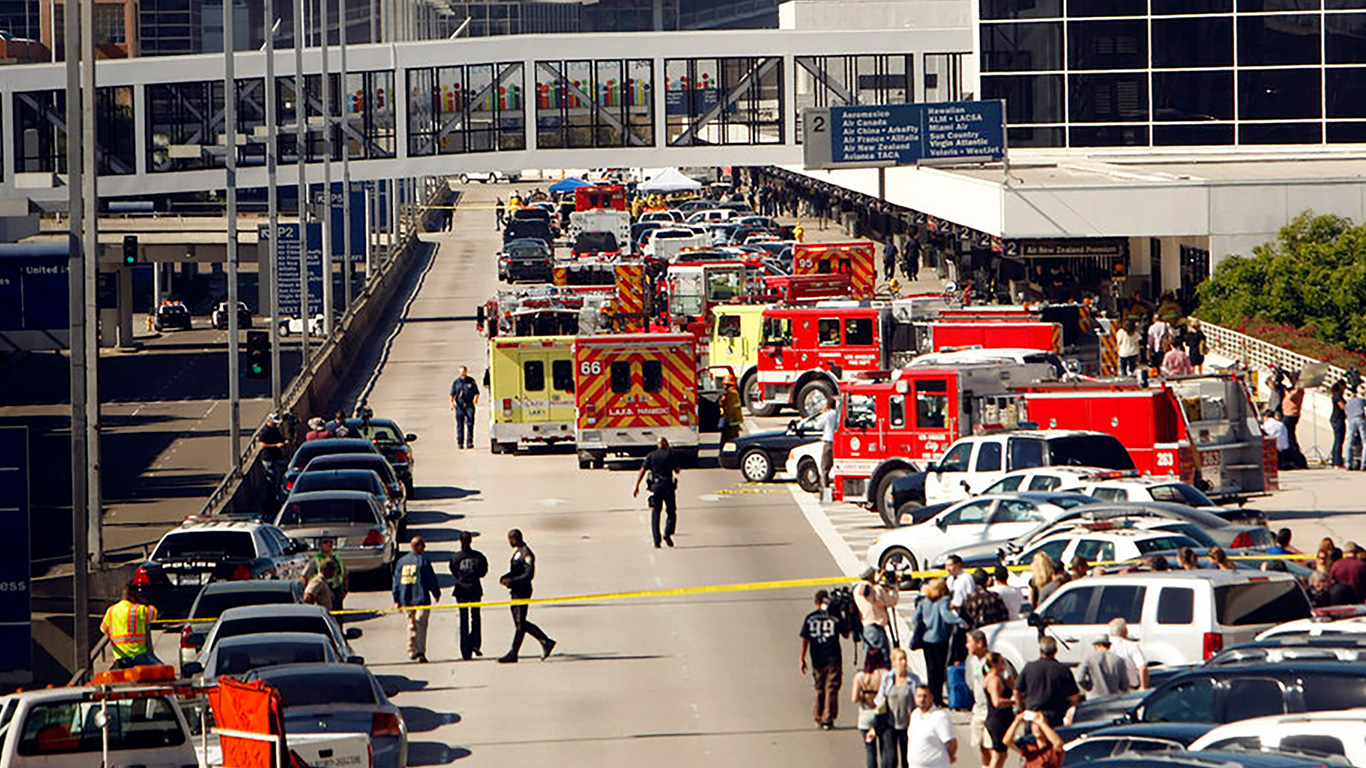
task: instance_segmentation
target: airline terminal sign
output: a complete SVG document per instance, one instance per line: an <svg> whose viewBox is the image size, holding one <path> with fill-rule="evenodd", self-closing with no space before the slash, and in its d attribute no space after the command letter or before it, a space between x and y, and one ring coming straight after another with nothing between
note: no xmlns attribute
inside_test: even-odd
<svg viewBox="0 0 1366 768"><path fill-rule="evenodd" d="M994 100L912 104L816 108L803 110L803 137L806 169L904 166L969 162L999 162L1005 158L1005 131L1003 101Z"/></svg>

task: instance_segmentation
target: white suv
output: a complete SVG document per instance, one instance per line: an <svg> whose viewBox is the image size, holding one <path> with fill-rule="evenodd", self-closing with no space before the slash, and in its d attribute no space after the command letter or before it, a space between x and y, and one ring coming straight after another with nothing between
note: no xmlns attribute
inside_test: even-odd
<svg viewBox="0 0 1366 768"><path fill-rule="evenodd" d="M984 627L991 650L1001 653L1016 671L1038 656L1039 625L1046 625L1047 634L1059 640L1058 661L1075 665L1092 649L1090 639L1107 631L1107 624L1116 617L1127 620L1130 637L1139 642L1151 666L1197 664L1230 645L1252 640L1261 631L1280 623L1310 616L1311 604L1295 577L1286 573L1200 570L1138 573L1090 576L1064 584L1029 617Z"/></svg>
<svg viewBox="0 0 1366 768"><path fill-rule="evenodd" d="M1347 710L1275 715L1239 721L1220 726L1210 731L1189 746L1190 750L1234 750L1302 752L1323 755L1336 755L1344 757L1354 766L1366 766L1366 740L1361 736L1366 729L1366 708Z"/></svg>

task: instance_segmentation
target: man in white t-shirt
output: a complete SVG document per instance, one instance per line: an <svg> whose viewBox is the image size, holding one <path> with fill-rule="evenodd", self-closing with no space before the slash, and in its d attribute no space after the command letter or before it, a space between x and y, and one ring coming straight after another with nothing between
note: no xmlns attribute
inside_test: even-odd
<svg viewBox="0 0 1366 768"><path fill-rule="evenodd" d="M1138 642L1128 638L1126 620L1122 618L1114 618L1107 625L1111 643L1110 650L1123 660L1128 673L1130 686L1134 690L1149 688L1149 676L1146 658Z"/></svg>
<svg viewBox="0 0 1366 768"><path fill-rule="evenodd" d="M829 397L826 402L822 412L817 418L816 425L821 430L822 447L821 470L822 486L827 487L831 485L831 474L833 467L833 442L835 433L838 426L838 414L834 397Z"/></svg>
<svg viewBox="0 0 1366 768"><path fill-rule="evenodd" d="M953 726L947 712L934 706L933 696L928 686L919 685L914 692L915 709L911 712L907 732L907 754L909 768L948 768L956 759L957 743Z"/></svg>
<svg viewBox="0 0 1366 768"><path fill-rule="evenodd" d="M1010 619L1019 619L1022 614L1023 596L1019 588L1013 586L1008 583L1009 571L1004 565L998 563L993 574L993 584L987 589L1000 595L1007 608Z"/></svg>

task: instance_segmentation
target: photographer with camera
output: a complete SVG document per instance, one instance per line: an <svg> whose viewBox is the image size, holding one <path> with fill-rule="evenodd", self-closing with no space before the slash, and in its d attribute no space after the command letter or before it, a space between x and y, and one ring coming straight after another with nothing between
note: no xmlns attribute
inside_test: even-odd
<svg viewBox="0 0 1366 768"><path fill-rule="evenodd" d="M899 600L899 591L894 579L889 579L887 575L871 567L867 567L861 575L862 580L854 589L854 599L863 623L863 636L870 648L877 647L881 652L885 660L890 658L891 645L888 632L890 627L889 610L895 607Z"/></svg>
<svg viewBox="0 0 1366 768"><path fill-rule="evenodd" d="M825 730L832 730L838 715L839 692L842 684L842 653L839 639L848 632L841 616L831 613L830 593L822 589L815 593L815 609L804 618L800 634L801 644L799 671L806 675L808 654L815 687L815 702L813 708L813 718L817 726Z"/></svg>

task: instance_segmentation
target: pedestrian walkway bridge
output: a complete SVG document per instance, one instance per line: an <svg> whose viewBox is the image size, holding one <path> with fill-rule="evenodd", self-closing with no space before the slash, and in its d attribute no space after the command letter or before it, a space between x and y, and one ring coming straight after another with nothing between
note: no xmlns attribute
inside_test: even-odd
<svg viewBox="0 0 1366 768"><path fill-rule="evenodd" d="M528 36L351 46L343 85L338 48L329 50L334 161L349 151L352 179L369 180L536 168L711 166L800 163L800 110L806 107L950 100L963 97L964 66L971 66L969 29L838 32L769 30L713 32ZM225 158L222 54L101 61L97 68L97 124L101 198L222 189ZM0 79L0 199L65 200L65 75L62 63L5 67ZM321 182L325 126L319 49L304 51L306 141L301 149L295 137L294 51L276 52L279 181L292 184L300 150L307 158L309 183ZM249 52L236 54L238 187L265 187L265 54Z"/></svg>

